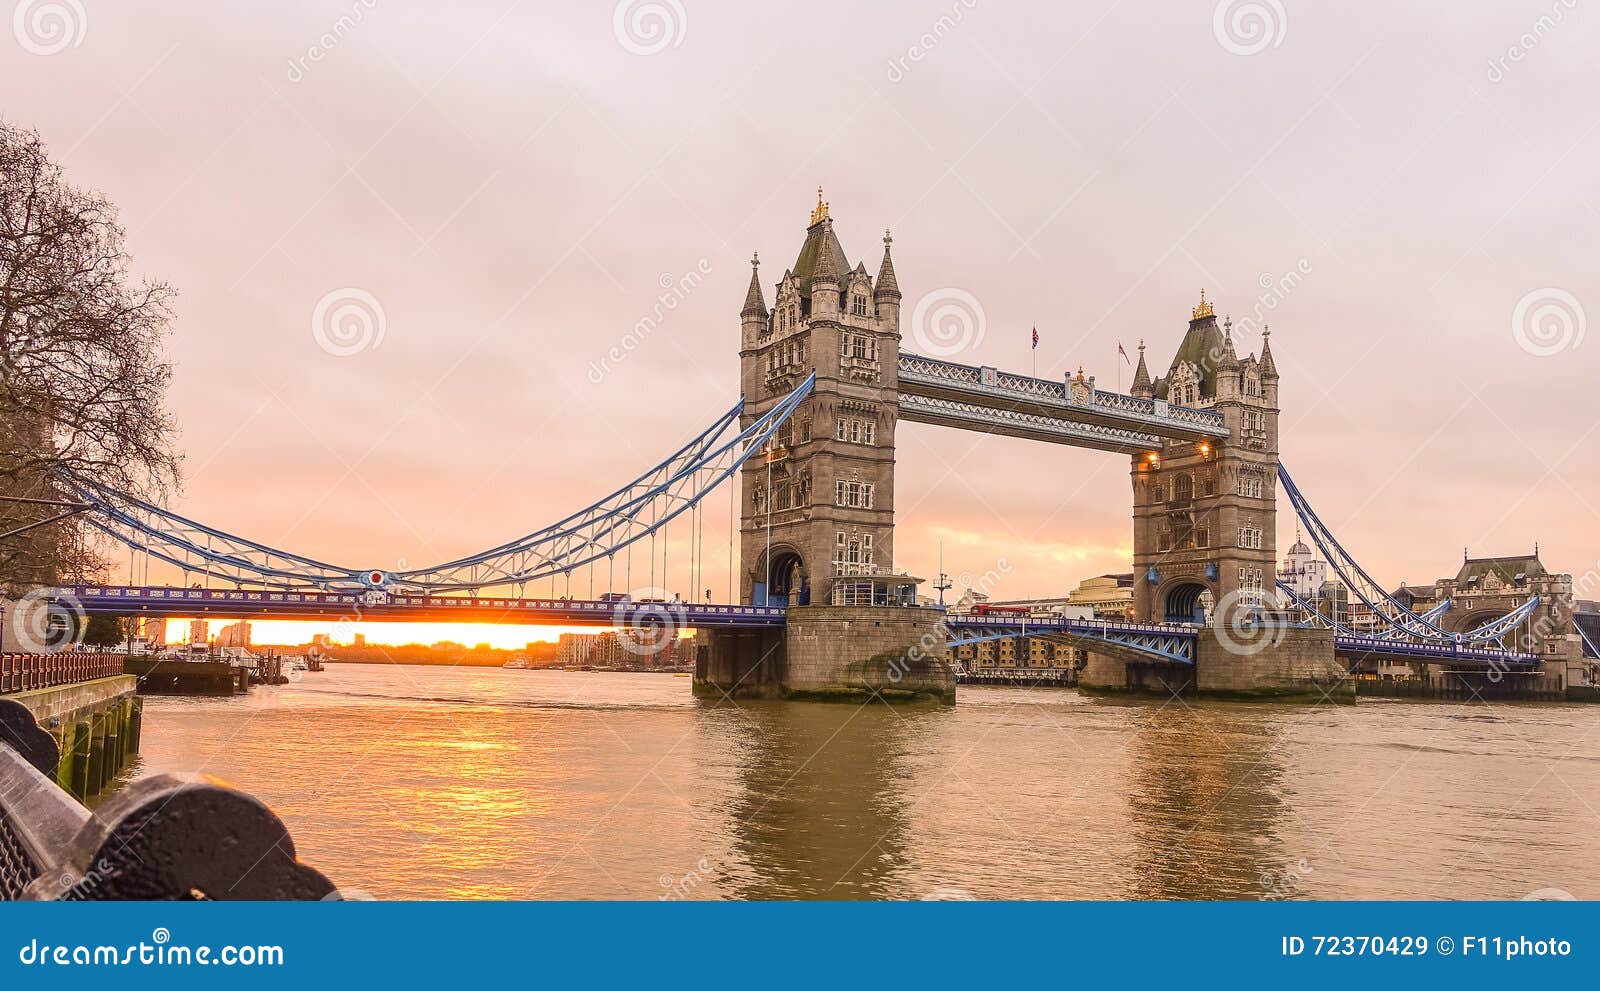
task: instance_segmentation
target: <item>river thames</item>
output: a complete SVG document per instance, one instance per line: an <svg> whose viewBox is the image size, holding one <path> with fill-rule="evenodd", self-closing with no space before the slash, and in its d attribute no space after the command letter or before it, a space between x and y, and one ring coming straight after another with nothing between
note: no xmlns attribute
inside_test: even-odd
<svg viewBox="0 0 1600 991"><path fill-rule="evenodd" d="M138 776L166 770L204 771L234 783L269 803L287 821L301 856L346 889L379 898L440 899L876 898L1171 899L1519 899L1539 891L1600 898L1600 707L1365 700L1354 706L1308 707L1093 699L1071 690L962 687L955 707L899 707L785 703L706 704L693 699L685 676L335 664L296 683L230 698L147 697Z"/></svg>

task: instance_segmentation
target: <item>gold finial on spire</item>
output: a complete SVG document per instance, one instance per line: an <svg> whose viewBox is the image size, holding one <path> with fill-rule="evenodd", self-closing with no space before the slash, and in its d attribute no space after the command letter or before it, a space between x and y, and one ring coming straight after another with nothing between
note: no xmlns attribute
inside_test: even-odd
<svg viewBox="0 0 1600 991"><path fill-rule="evenodd" d="M810 221L813 225L829 217L828 205L823 199L823 187L819 185L817 191L818 195L817 204L811 214Z"/></svg>
<svg viewBox="0 0 1600 991"><path fill-rule="evenodd" d="M1200 294L1200 301L1196 307L1192 310L1192 319L1197 320L1214 317L1214 310L1211 304L1206 301L1204 288L1202 288Z"/></svg>
<svg viewBox="0 0 1600 991"><path fill-rule="evenodd" d="M892 235L890 229L886 228L884 233L883 242L887 249L892 243Z"/></svg>

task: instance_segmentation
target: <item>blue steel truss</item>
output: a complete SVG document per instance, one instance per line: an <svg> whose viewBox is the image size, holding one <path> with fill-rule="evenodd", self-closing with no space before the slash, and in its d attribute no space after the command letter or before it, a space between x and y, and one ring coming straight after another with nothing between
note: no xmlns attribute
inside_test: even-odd
<svg viewBox="0 0 1600 991"><path fill-rule="evenodd" d="M1409 641L1433 645L1462 643L1481 644L1500 640L1534 612L1540 603L1540 598L1536 595L1505 615L1466 632L1450 635L1448 640L1418 636L1397 627L1380 633L1370 633L1359 631L1320 612L1315 604L1296 593L1293 588L1283 583L1278 583L1278 589L1302 614L1302 624L1331 629L1339 636L1368 641ZM1451 601L1447 600L1418 617L1433 623L1450 609Z"/></svg>
<svg viewBox="0 0 1600 991"><path fill-rule="evenodd" d="M1430 622L1436 622L1452 608L1453 600L1447 599L1420 614L1421 618ZM1392 629L1378 635L1382 639L1401 639L1406 635L1402 630Z"/></svg>
<svg viewBox="0 0 1600 991"><path fill-rule="evenodd" d="M1435 621L1414 612L1396 599L1371 577L1338 541L1312 508L1281 462L1278 473L1284 494L1288 497L1307 534L1318 547L1334 572L1357 597L1370 608L1383 624L1399 635L1427 643L1482 643L1500 639L1538 604L1536 596L1516 612L1477 629L1459 634L1443 629ZM1518 617L1515 621L1507 623L1511 616Z"/></svg>
<svg viewBox="0 0 1600 991"><path fill-rule="evenodd" d="M183 616L237 619L341 619L367 621L426 621L537 624L683 629L705 627L783 627L787 618L782 607L621 600L617 601L458 595L446 596L350 590L325 592L179 588L152 586L77 586L62 590L73 598L75 607L89 614Z"/></svg>
<svg viewBox="0 0 1600 991"><path fill-rule="evenodd" d="M947 617L948 647L1027 636L1098 642L1122 651L1133 652L1151 659L1190 665L1194 663L1195 628L1166 624L1145 624L1054 618L1032 618L1025 620L999 620L989 617Z"/></svg>
<svg viewBox="0 0 1600 991"><path fill-rule="evenodd" d="M813 373L772 409L741 430L738 426L742 400L681 448L647 472L592 505L546 527L477 554L425 568L411 570L353 569L286 552L204 525L133 497L78 478L68 479L77 496L93 507L86 519L101 532L131 548L182 569L186 575L211 576L237 585L287 590L357 589L476 592L481 589L519 585L544 577L556 576L607 557L654 533L699 502L765 446L810 393L816 381Z"/></svg>

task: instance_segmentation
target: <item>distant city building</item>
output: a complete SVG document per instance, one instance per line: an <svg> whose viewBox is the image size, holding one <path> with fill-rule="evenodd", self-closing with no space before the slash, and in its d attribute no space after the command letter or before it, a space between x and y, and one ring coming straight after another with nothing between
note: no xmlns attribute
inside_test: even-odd
<svg viewBox="0 0 1600 991"><path fill-rule="evenodd" d="M353 646L358 647L365 647L367 642L365 634L357 632L353 636Z"/></svg>
<svg viewBox="0 0 1600 991"><path fill-rule="evenodd" d="M556 648L556 663L563 667L674 667L693 663L694 641L671 635L663 641L658 631L625 628L621 630L592 633L564 633L559 636Z"/></svg>
<svg viewBox="0 0 1600 991"><path fill-rule="evenodd" d="M1313 550L1305 543L1297 529L1295 542L1288 550L1278 574L1278 582L1289 587L1296 595L1308 600L1315 600L1330 581L1330 567L1328 563L1317 558Z"/></svg>
<svg viewBox="0 0 1600 991"><path fill-rule="evenodd" d="M967 587L963 592L961 596L948 606L947 612L958 615L970 614L978 604L988 602L990 596Z"/></svg>
<svg viewBox="0 0 1600 991"><path fill-rule="evenodd" d="M1401 586L1396 589L1391 593L1393 597L1408 609L1414 612L1423 612L1437 604L1439 600L1439 595L1435 586L1415 586L1402 582Z"/></svg>
<svg viewBox="0 0 1600 991"><path fill-rule="evenodd" d="M1101 575L1083 580L1067 597L1067 603L1074 606L1085 606L1091 610L1094 619L1121 620L1131 619L1133 614L1133 593L1134 577L1132 573Z"/></svg>
<svg viewBox="0 0 1600 991"><path fill-rule="evenodd" d="M147 618L140 618L135 621L133 634L134 638L142 640L154 648L165 646L167 625L165 619Z"/></svg>
<svg viewBox="0 0 1600 991"><path fill-rule="evenodd" d="M220 628L214 645L219 648L248 648L251 644L251 624L247 621L240 621Z"/></svg>
<svg viewBox="0 0 1600 991"><path fill-rule="evenodd" d="M592 634L562 633L558 638L557 655L558 663L563 666L582 666L590 664L590 657L596 636Z"/></svg>
<svg viewBox="0 0 1600 991"><path fill-rule="evenodd" d="M1018 636L991 641L958 645L952 652L953 661L969 674L980 678L993 677L1040 680L1057 680L1069 675L1082 666L1085 656L1083 651L1059 640L1044 637Z"/></svg>
<svg viewBox="0 0 1600 991"><path fill-rule="evenodd" d="M952 661L968 674L980 678L992 677L1040 681L1060 680L1074 674L1085 659L1082 651L1056 638L1020 635L1001 639L960 645L952 650ZM1089 619L1098 618L1089 604L1072 602L1072 596L1006 600L993 600L983 593L968 588L948 611L955 615L978 616L991 609L1028 617ZM1120 599L1116 619L1124 618L1121 610L1131 603L1131 586Z"/></svg>
<svg viewBox="0 0 1600 991"><path fill-rule="evenodd" d="M190 621L188 641L192 644L201 645L209 643L209 624L207 620L198 619Z"/></svg>

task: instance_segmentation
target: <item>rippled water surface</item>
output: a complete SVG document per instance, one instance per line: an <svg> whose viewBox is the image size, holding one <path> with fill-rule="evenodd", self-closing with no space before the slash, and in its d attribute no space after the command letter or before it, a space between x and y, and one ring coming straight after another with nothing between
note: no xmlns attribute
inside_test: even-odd
<svg viewBox="0 0 1600 991"><path fill-rule="evenodd" d="M223 699L149 697L139 773L196 769L231 781L269 802L288 822L301 855L343 886L390 898L1258 898L1517 898L1547 887L1600 898L1600 706L1372 702L1336 707L1102 701L1059 689L962 688L957 706L920 708L770 703L713 706L695 701L683 676L339 665L289 686Z"/></svg>

